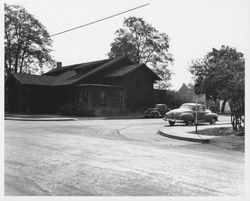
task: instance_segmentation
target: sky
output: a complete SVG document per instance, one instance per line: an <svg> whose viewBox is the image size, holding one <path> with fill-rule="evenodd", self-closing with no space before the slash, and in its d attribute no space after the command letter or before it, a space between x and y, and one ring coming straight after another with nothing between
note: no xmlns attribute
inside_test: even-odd
<svg viewBox="0 0 250 201"><path fill-rule="evenodd" d="M249 50L250 22L250 0L104 0L24 0L5 0L4 3L11 4L21 5L43 24L51 35L65 30L91 22L150 2L150 5L92 25L53 37L53 50L52 54L55 60L62 62L62 66L73 64L99 60L108 58L107 54L110 50L110 45L113 41L115 37L115 31L122 27L124 19L131 16L141 17L159 31L167 34L170 39L170 44L169 52L173 55L174 63L169 67L173 73L172 78L170 82L172 85L171 89L178 90L183 83L193 83L192 76L188 70L192 60L197 59L202 57L213 48L219 49L222 45L228 45L245 54Z"/></svg>

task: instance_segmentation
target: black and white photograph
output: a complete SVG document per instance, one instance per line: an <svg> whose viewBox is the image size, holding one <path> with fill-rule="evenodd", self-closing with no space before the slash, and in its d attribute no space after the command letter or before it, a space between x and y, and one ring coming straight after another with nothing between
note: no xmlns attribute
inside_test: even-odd
<svg viewBox="0 0 250 201"><path fill-rule="evenodd" d="M248 107L247 78L247 57L250 50L250 0L244 0L67 0L4 0L1 4L2 8L1 17L2 73L2 157L2 200L34 200L39 199L86 200L90 199L163 200L234 200L245 201L250 198L249 193L248 151L249 141L245 134Z"/></svg>

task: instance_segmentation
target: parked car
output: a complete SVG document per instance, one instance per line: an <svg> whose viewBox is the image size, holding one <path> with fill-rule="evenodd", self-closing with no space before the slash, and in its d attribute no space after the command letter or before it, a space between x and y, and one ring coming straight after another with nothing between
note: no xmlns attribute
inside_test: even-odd
<svg viewBox="0 0 250 201"><path fill-rule="evenodd" d="M149 108L145 111L144 116L144 118L156 118L165 117L163 116L167 113L166 112L170 111L170 107L169 109L168 106L165 104L156 104L154 108Z"/></svg>
<svg viewBox="0 0 250 201"><path fill-rule="evenodd" d="M196 104L194 103L185 103L181 105L180 108L176 109L170 111L165 114L164 120L169 122L169 124L173 126L174 124L178 122L182 122L186 124L187 125L191 125L195 123L196 109ZM212 113L211 111L206 109L204 105L200 104L197 104L197 118L198 122L208 122L211 124L215 124L218 120L218 116L216 113Z"/></svg>

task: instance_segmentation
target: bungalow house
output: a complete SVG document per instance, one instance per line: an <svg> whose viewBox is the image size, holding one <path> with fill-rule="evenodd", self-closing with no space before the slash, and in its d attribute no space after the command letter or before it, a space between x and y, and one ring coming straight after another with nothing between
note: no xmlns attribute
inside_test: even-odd
<svg viewBox="0 0 250 201"><path fill-rule="evenodd" d="M14 74L10 75L6 81L6 85L8 89L7 97L8 99L9 111L15 113L56 113L62 108L71 105L77 105L89 111L93 111L95 115L108 114L108 112L119 113L128 109L132 110L152 106L154 102L154 92L153 85L156 80L160 80L160 78L144 64L136 64L132 62L126 57L120 57L113 59L108 59L84 63L61 67L60 66L42 75Z"/></svg>

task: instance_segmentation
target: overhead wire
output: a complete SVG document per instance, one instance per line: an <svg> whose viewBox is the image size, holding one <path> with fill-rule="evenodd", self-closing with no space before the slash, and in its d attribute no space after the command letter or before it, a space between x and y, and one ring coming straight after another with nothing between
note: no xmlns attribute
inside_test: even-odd
<svg viewBox="0 0 250 201"><path fill-rule="evenodd" d="M144 4L140 6L127 10L113 15L97 20L83 25L79 26L63 31L50 35L50 37L56 36L61 34L75 30L80 28L85 27L89 25L93 24L109 19L125 13L141 8L146 6L150 4L151 3L146 3L148 4Z"/></svg>

